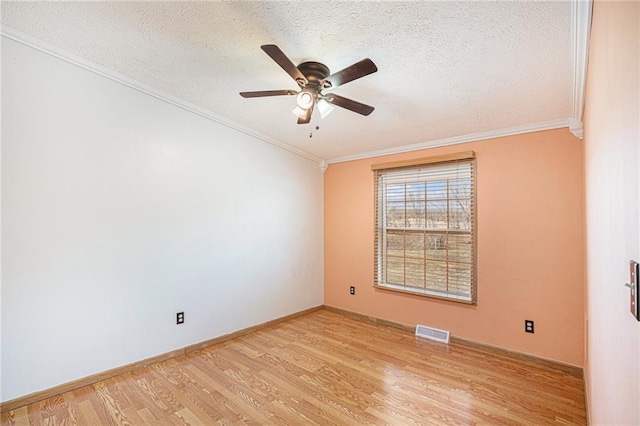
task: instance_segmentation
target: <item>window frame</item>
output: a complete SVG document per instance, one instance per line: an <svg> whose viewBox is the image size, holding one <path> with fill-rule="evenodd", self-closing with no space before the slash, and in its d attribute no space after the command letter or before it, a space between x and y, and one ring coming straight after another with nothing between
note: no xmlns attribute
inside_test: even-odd
<svg viewBox="0 0 640 426"><path fill-rule="evenodd" d="M467 151L458 153L371 165L374 177L374 287L380 289L473 305L477 305L477 174L476 157L474 151ZM401 228L385 226L385 218L387 213L385 201L381 201L382 193L379 186L382 175L389 175L399 172L409 172L414 169L420 169L453 165L462 163L469 164L471 181L470 196L469 200L471 217L469 223L471 228L469 232L458 231L447 228L442 230L438 229L428 229L426 219L423 228L413 228L405 226ZM471 245L469 253L471 257L470 268L469 297L429 289L426 274L424 278L425 285L424 289L407 285L405 268L403 285L387 283L387 241L390 229L401 231L403 236L407 233L417 233L425 236L425 243L427 234L450 236L457 233L471 236ZM406 239L403 243L404 254L402 256L404 266L407 261L406 248ZM447 248L446 266L448 275L450 269L450 265ZM406 191L403 201L406 207L407 197ZM447 187L447 204L449 201L449 188ZM427 259L425 254L424 262L426 266ZM429 200L425 196L425 203ZM446 213L449 214L449 206Z"/></svg>

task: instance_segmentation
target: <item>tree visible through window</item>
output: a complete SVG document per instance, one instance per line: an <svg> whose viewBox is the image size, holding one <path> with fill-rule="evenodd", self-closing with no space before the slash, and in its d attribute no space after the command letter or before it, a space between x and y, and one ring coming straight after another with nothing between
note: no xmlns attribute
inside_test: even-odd
<svg viewBox="0 0 640 426"><path fill-rule="evenodd" d="M464 153L413 161L374 166L376 191L375 286L473 303L476 303L475 276L475 198L474 152Z"/></svg>

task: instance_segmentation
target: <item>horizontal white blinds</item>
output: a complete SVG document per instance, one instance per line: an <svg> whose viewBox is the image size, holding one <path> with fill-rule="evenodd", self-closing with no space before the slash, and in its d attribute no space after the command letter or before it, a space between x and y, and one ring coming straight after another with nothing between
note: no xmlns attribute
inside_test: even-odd
<svg viewBox="0 0 640 426"><path fill-rule="evenodd" d="M375 170L376 200L376 219L374 275L377 286L475 303L476 299L475 276L475 181L473 158L464 158L453 161Z"/></svg>

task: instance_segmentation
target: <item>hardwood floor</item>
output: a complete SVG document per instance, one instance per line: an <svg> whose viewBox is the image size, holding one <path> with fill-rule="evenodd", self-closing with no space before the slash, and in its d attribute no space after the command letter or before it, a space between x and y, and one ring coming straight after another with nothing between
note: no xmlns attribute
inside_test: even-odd
<svg viewBox="0 0 640 426"><path fill-rule="evenodd" d="M293 425L310 424L389 424L393 425L432 424L586 424L582 379L565 372L458 344L444 345L416 338L412 334L386 326L362 322L334 312L322 310L214 346L4 413L2 425L55 424L101 425L113 424L152 425L164 424L195 425L248 423Z"/></svg>

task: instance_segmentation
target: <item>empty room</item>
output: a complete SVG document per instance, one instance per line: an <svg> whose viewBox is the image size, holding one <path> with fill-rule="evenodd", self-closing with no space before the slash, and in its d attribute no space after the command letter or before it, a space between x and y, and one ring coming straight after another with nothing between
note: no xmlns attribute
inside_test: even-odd
<svg viewBox="0 0 640 426"><path fill-rule="evenodd" d="M640 425L640 1L561 0L557 1L303 1L206 1L166 2L2 1L0 6L1 74L1 284L0 418L2 425L211 425L216 424L313 425L551 424Z"/></svg>

